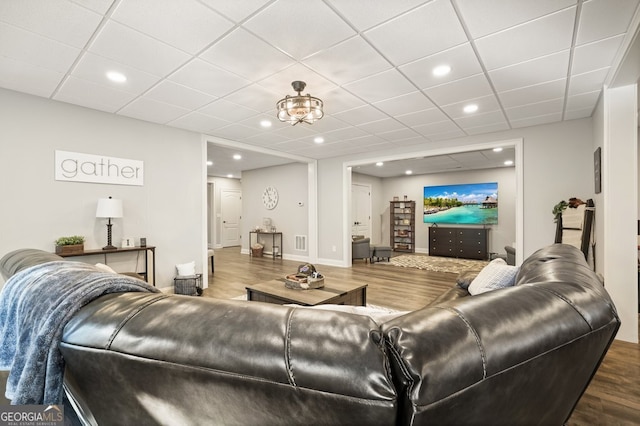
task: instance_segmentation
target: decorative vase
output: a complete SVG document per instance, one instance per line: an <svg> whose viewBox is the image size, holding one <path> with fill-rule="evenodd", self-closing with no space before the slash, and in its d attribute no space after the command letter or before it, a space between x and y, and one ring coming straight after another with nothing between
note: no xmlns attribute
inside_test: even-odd
<svg viewBox="0 0 640 426"><path fill-rule="evenodd" d="M56 254L61 255L66 255L79 254L84 252L84 244L76 244L74 245L63 245L65 246L56 245L55 252Z"/></svg>

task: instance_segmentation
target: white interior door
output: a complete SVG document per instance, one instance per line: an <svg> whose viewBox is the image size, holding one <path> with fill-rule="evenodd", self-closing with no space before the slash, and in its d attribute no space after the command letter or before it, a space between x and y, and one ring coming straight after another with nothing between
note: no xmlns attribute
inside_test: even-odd
<svg viewBox="0 0 640 426"><path fill-rule="evenodd" d="M222 247L238 246L241 245L241 239L240 228L242 205L241 192L237 190L223 189L221 192L221 204L222 234L221 243Z"/></svg>
<svg viewBox="0 0 640 426"><path fill-rule="evenodd" d="M363 235L366 237L371 237L371 189L369 185L357 184L352 184L352 235Z"/></svg>

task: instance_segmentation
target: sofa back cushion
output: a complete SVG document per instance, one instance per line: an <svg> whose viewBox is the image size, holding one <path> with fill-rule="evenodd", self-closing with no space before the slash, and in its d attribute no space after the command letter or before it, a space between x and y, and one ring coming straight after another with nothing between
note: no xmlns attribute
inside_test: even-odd
<svg viewBox="0 0 640 426"><path fill-rule="evenodd" d="M85 306L66 326L61 347L67 366L67 382L73 396L101 424L146 424L160 408L170 410L174 424L182 424L183 417L190 424L264 424L265 419L274 424L285 424L293 421L303 424L394 424L397 412L397 397L388 368L389 363L378 325L368 316L316 309L305 309L253 302L179 296L163 297L126 293L105 296Z"/></svg>
<svg viewBox="0 0 640 426"><path fill-rule="evenodd" d="M55 254L36 249L18 249L7 254L0 259L0 272L5 279L7 279L16 273L26 268L47 262L54 261L63 260L63 258Z"/></svg>
<svg viewBox="0 0 640 426"><path fill-rule="evenodd" d="M460 424L502 424L514 419L536 419L537 424L564 424L598 367L620 325L613 303L593 272L588 269L580 251L573 247L549 246L525 260L515 286L470 297L458 298L433 305L383 324L383 333L387 342L400 395L400 423L411 424L433 423Z"/></svg>

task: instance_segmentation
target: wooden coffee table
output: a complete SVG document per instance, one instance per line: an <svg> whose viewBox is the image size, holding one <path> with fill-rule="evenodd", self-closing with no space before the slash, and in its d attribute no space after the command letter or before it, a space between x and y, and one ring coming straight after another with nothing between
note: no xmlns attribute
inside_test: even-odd
<svg viewBox="0 0 640 426"><path fill-rule="evenodd" d="M366 284L360 285L349 284L325 277L325 286L317 289L301 290L288 289L282 280L274 280L246 287L247 293L247 300L264 302L278 304L298 304L308 306L312 306L324 304L336 304L345 305L366 306Z"/></svg>

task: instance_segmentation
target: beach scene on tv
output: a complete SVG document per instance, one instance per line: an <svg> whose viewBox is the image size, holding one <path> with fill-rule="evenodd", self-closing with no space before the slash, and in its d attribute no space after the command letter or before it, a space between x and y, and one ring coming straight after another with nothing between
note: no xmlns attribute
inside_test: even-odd
<svg viewBox="0 0 640 426"><path fill-rule="evenodd" d="M498 185L496 181L487 183L459 184L454 185L424 186L423 207L423 223L446 224L498 224Z"/></svg>

